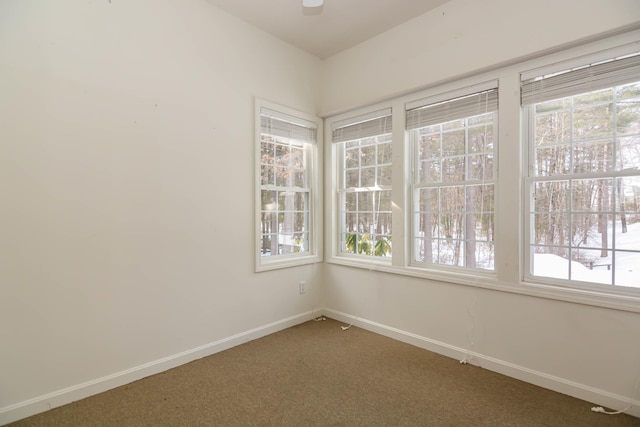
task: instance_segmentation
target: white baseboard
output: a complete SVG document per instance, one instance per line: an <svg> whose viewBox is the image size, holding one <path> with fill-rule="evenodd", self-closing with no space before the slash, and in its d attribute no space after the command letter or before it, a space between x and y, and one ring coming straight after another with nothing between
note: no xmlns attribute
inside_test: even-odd
<svg viewBox="0 0 640 427"><path fill-rule="evenodd" d="M631 402L632 406L625 413L640 418L640 401L633 399L630 403L630 398L618 395L521 366L474 352L442 342L421 336L389 326L330 309L324 308L323 313L328 317L385 336L458 360L464 360L470 364L570 396L589 402L593 402L597 406L619 410L627 408ZM587 404L584 411L590 411L593 405ZM594 413L594 416L606 417L611 415Z"/></svg>
<svg viewBox="0 0 640 427"><path fill-rule="evenodd" d="M222 351L288 328L312 319L319 314L320 310L307 312L271 323L189 350L100 378L50 393L5 407L0 408L0 426L88 397L179 366L184 364Z"/></svg>

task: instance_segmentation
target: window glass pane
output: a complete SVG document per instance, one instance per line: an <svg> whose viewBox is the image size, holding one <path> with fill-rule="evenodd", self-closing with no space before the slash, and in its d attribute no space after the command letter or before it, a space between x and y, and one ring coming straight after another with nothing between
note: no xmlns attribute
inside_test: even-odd
<svg viewBox="0 0 640 427"><path fill-rule="evenodd" d="M442 135L442 157L450 156L465 155L465 132L462 128L461 130L448 132Z"/></svg>
<svg viewBox="0 0 640 427"><path fill-rule="evenodd" d="M359 162L359 148L355 148L357 149L353 149L345 150L344 157L345 155L345 168L355 168L359 167L360 163Z"/></svg>
<svg viewBox="0 0 640 427"><path fill-rule="evenodd" d="M273 166L266 165L262 165L261 168L261 185L274 185L275 181L274 169Z"/></svg>
<svg viewBox="0 0 640 427"><path fill-rule="evenodd" d="M362 147L360 152L361 166L370 166L376 164L376 145L370 145Z"/></svg>
<svg viewBox="0 0 640 427"><path fill-rule="evenodd" d="M563 98L561 99L552 100L537 104L534 107L536 112L536 116L542 116L542 113L549 112L556 112L564 110L570 108L572 104L571 98Z"/></svg>
<svg viewBox="0 0 640 427"><path fill-rule="evenodd" d="M582 141L603 138L611 138L613 135L613 107L611 103L607 103L581 108L576 108L573 114L574 128L573 137L575 141Z"/></svg>
<svg viewBox="0 0 640 427"><path fill-rule="evenodd" d="M292 186L297 187L303 188L307 187L306 178L307 180L307 174L305 170L302 169L292 170Z"/></svg>
<svg viewBox="0 0 640 427"><path fill-rule="evenodd" d="M294 205L294 209L297 211L304 212L308 214L309 212L309 207L308 203L309 196L309 192L296 192L295 194Z"/></svg>
<svg viewBox="0 0 640 427"><path fill-rule="evenodd" d="M345 196L345 211L350 212L356 212L357 210L357 193L346 193Z"/></svg>
<svg viewBox="0 0 640 427"><path fill-rule="evenodd" d="M348 188L355 188L360 187L360 172L359 168L354 170L347 170L346 173L346 178L345 187Z"/></svg>
<svg viewBox="0 0 640 427"><path fill-rule="evenodd" d="M569 144L561 144L563 145L549 146L541 146L536 149L535 158L535 171L537 176L553 176L566 173L570 170L571 158L571 148Z"/></svg>
<svg viewBox="0 0 640 427"><path fill-rule="evenodd" d="M360 211L358 215L358 231L362 233L369 233L373 232L374 226L373 214L370 212L366 212Z"/></svg>
<svg viewBox="0 0 640 427"><path fill-rule="evenodd" d="M617 160L616 169L617 171L632 170L640 170L640 155L638 146L640 139L640 132L638 135L627 137L621 137L617 139ZM640 116L637 122L640 128Z"/></svg>
<svg viewBox="0 0 640 427"><path fill-rule="evenodd" d="M640 287L640 275L638 267L640 264L640 253L636 252L616 251L615 256L615 281L616 285L627 286ZM635 248L637 251L637 244Z"/></svg>
<svg viewBox="0 0 640 427"><path fill-rule="evenodd" d="M540 245L559 246L562 248L570 244L569 233L569 215L565 213L556 212L533 214L534 236L534 243Z"/></svg>
<svg viewBox="0 0 640 427"><path fill-rule="evenodd" d="M465 178L465 157L455 157L453 158L444 158L442 161L442 182L452 182L463 181Z"/></svg>
<svg viewBox="0 0 640 427"><path fill-rule="evenodd" d="M616 112L616 131L618 136L631 135L637 135L640 131L638 124L640 121L640 97L631 98L618 101Z"/></svg>
<svg viewBox="0 0 640 427"><path fill-rule="evenodd" d="M555 111L551 109L551 112L544 114L538 114L536 117L535 127L536 135L536 146L556 145L569 142L571 138L571 116L570 111L566 110ZM549 104L557 102L552 100Z"/></svg>
<svg viewBox="0 0 640 427"><path fill-rule="evenodd" d="M539 276L569 280L569 267L568 250L561 248L545 247L533 246L533 266L534 264L533 274ZM576 267L580 263L575 263Z"/></svg>
<svg viewBox="0 0 640 427"><path fill-rule="evenodd" d="M469 129L469 153L483 153L492 151L493 133L493 127L490 123L489 125L474 127Z"/></svg>
<svg viewBox="0 0 640 427"><path fill-rule="evenodd" d="M360 180L361 178L360 185L362 187L372 187L376 185L376 171L375 167L369 167L365 168L360 168Z"/></svg>
<svg viewBox="0 0 640 427"><path fill-rule="evenodd" d="M613 93L611 89L602 90L586 93L579 95L573 96L573 105L576 107L586 106L594 104L607 103L612 100Z"/></svg>
<svg viewBox="0 0 640 427"><path fill-rule="evenodd" d="M345 221L346 225L345 226L345 230L348 232L356 232L358 228L357 217L357 213L347 213L346 216Z"/></svg>
<svg viewBox="0 0 640 427"><path fill-rule="evenodd" d="M573 161L574 173L594 173L610 171L613 167L613 144L612 140L604 140L604 141L580 143L575 143L573 149Z"/></svg>
<svg viewBox="0 0 640 427"><path fill-rule="evenodd" d="M417 168L417 183L441 182L441 175L440 177L441 170L441 164L440 160L435 160L433 161L419 161Z"/></svg>
<svg viewBox="0 0 640 427"><path fill-rule="evenodd" d="M419 145L419 149L418 160L439 158L441 154L440 146L441 142L440 134L428 134L421 138Z"/></svg>
<svg viewBox="0 0 640 427"><path fill-rule="evenodd" d="M535 183L534 187L533 202L533 210L536 212L549 212L568 211L570 203L569 181L540 181Z"/></svg>
<svg viewBox="0 0 640 427"><path fill-rule="evenodd" d="M392 212L391 191L387 190L388 191L379 191L375 192L376 203L378 212Z"/></svg>
<svg viewBox="0 0 640 427"><path fill-rule="evenodd" d="M275 182L276 186L281 187L289 187L291 183L291 173L290 169L283 167L274 167L275 178Z"/></svg>
<svg viewBox="0 0 640 427"><path fill-rule="evenodd" d="M469 161L469 180L489 180L493 178L493 157L492 153L487 155L476 155L468 157Z"/></svg>
<svg viewBox="0 0 640 427"><path fill-rule="evenodd" d="M382 186L390 186L392 182L392 168L389 164L389 166L383 166L379 168L379 180L378 184Z"/></svg>
<svg viewBox="0 0 640 427"><path fill-rule="evenodd" d="M276 252L272 253L272 235L268 234L263 234L261 237L261 250L260 252L261 256L270 256Z"/></svg>
<svg viewBox="0 0 640 427"><path fill-rule="evenodd" d="M391 144L390 142L388 143L382 143L378 145L378 156L377 163L378 165L391 164L392 160L391 151Z"/></svg>

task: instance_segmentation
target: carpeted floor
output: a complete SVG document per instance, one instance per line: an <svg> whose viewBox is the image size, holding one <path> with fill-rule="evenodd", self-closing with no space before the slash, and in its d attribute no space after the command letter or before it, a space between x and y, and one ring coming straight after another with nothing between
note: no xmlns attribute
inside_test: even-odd
<svg viewBox="0 0 640 427"><path fill-rule="evenodd" d="M101 394L16 422L12 426L343 426L589 426L640 426L640 419L626 415L612 416L591 412L592 404L538 387L411 346L355 327L343 332L338 321L328 320L306 323Z"/></svg>

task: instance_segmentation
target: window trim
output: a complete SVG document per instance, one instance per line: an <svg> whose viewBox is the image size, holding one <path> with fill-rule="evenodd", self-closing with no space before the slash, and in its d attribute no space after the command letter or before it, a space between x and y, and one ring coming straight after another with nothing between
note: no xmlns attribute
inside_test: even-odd
<svg viewBox="0 0 640 427"><path fill-rule="evenodd" d="M255 272L259 272L323 262L322 239L323 213L322 208L323 181L322 177L323 171L321 158L323 142L323 132L322 119L310 114L255 97L254 102L254 205L255 228L254 239ZM261 256L261 147L262 112L264 108L271 112L313 123L316 125L316 140L314 144L309 142L312 159L308 177L311 189L309 219L310 226L309 233L309 252L302 254L288 254L265 257Z"/></svg>

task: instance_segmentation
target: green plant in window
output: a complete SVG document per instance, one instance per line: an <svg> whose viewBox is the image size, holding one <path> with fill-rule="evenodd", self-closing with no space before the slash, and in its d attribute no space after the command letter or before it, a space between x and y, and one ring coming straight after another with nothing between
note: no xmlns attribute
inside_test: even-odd
<svg viewBox="0 0 640 427"><path fill-rule="evenodd" d="M373 247L371 239L369 235L365 234L363 235L362 235L358 243L358 253L362 254L371 255Z"/></svg>
<svg viewBox="0 0 640 427"><path fill-rule="evenodd" d="M345 237L345 252L367 255L384 256L391 254L392 247L391 246L391 237L380 237L374 244L371 238L367 233L360 236L356 233L347 233Z"/></svg>
<svg viewBox="0 0 640 427"><path fill-rule="evenodd" d="M375 256L385 256L391 253L392 248L391 247L391 237L381 237L375 242L374 253Z"/></svg>
<svg viewBox="0 0 640 427"><path fill-rule="evenodd" d="M356 253L357 245L357 234L355 233L347 233L345 237L345 251L349 253Z"/></svg>

